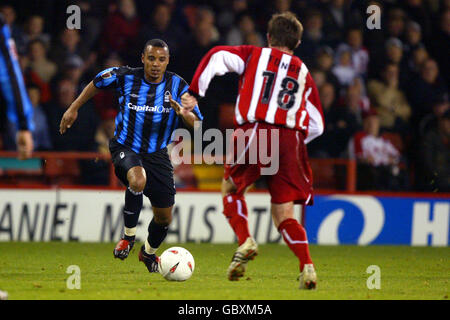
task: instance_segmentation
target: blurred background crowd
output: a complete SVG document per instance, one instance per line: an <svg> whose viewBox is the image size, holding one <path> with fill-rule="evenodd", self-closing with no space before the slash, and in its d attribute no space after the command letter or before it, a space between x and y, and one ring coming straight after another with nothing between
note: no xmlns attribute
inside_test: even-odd
<svg viewBox="0 0 450 320"><path fill-rule="evenodd" d="M9 26L16 44L29 95L33 105L36 128L34 134L35 150L66 150L108 152L108 141L114 134L114 119L119 108L113 92L103 91L80 110L77 123L63 136L58 133L59 122L65 110L89 81L100 71L109 67L124 65L139 67L142 48L147 40L158 37L169 44L171 58L168 70L175 72L189 82L202 56L215 45L242 45L266 46L266 25L272 14L289 10L297 14L304 27L303 39L295 54L306 63L319 89L326 125L325 134L308 145L310 158L353 158L358 160L358 189L440 191L450 192L450 113L449 108L450 0L398 0L374 1L356 0L217 0L213 1L177 0L62 1L50 0L28 1L2 1L0 10ZM228 75L214 79L205 99L200 101L200 108L205 118L202 128L232 128L233 108L237 93L237 75ZM73 3L81 7L81 30L66 28L67 7ZM366 26L368 5L377 5L381 10L381 29L371 29ZM102 184L101 163L86 165L84 183ZM14 128L9 124L3 131L0 149L14 149Z"/></svg>

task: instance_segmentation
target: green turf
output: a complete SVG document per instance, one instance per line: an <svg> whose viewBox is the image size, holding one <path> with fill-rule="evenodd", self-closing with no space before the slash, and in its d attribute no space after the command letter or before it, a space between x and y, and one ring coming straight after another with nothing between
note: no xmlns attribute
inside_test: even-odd
<svg viewBox="0 0 450 320"><path fill-rule="evenodd" d="M180 244L193 254L196 264L195 271L191 279L185 282L168 282L158 274L149 274L143 264L138 261L136 247L126 261L112 258L113 243L4 243L0 245L0 289L8 291L10 299L204 299L389 299L448 299L450 271L449 248L374 246L311 246L310 250L315 263L319 279L317 291L298 290L298 266L296 258L285 245L260 245L259 256L250 263L245 277L237 282L227 281L225 273L236 245ZM81 290L69 290L66 286L67 275L66 270L69 265L78 265L81 270ZM378 265L381 270L381 289L369 290L366 285L369 275L365 272L369 265ZM161 249L174 245L165 244Z"/></svg>

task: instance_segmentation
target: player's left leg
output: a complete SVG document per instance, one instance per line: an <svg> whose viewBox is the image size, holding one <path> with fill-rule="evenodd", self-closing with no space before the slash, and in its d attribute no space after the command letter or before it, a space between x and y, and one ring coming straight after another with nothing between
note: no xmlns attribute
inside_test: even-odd
<svg viewBox="0 0 450 320"><path fill-rule="evenodd" d="M139 255L139 260L145 263L149 272L158 272L158 263L159 259L156 255L156 252L167 235L169 226L172 220L172 210L173 206L166 208L159 208L152 206L153 210L154 216L149 225L148 230L148 236L144 244L141 248Z"/></svg>
<svg viewBox="0 0 450 320"><path fill-rule="evenodd" d="M273 221L276 227L282 235L283 239L291 250L297 257L299 259L300 277L300 288L313 289L316 287L317 278L312 260L309 251L308 241L306 231L302 225L294 218L294 204L293 201L279 204L272 203L271 210Z"/></svg>
<svg viewBox="0 0 450 320"><path fill-rule="evenodd" d="M294 217L294 204L309 204L312 200L312 172L309 165L306 145L303 140L304 135L297 131L286 128L281 128L279 132L279 164L277 173L268 178L268 185L271 196L271 211L274 223L277 228L282 235L284 240L292 251L299 258L300 278L300 288L306 288L311 289L316 287L316 275L309 251L308 241L305 229Z"/></svg>
<svg viewBox="0 0 450 320"><path fill-rule="evenodd" d="M147 176L147 184L143 194L148 197L151 203L154 216L148 227L148 236L144 244L141 248L139 255L139 260L144 262L149 272L158 272L158 263L159 259L156 253L157 250L166 237L168 232L168 228L172 220L172 210L175 200L176 191L173 176L173 169L166 148L144 156L143 162Z"/></svg>

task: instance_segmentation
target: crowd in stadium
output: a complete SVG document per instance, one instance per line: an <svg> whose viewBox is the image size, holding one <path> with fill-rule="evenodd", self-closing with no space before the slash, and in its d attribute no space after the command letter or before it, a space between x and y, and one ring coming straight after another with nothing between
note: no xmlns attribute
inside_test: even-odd
<svg viewBox="0 0 450 320"><path fill-rule="evenodd" d="M100 70L119 65L141 66L140 54L146 41L155 38L163 39L169 45L171 58L168 70L175 72L189 82L201 58L215 45L242 45L266 46L266 24L272 14L289 10L297 14L304 27L302 42L295 52L307 65L319 89L326 125L324 134L307 146L311 158L356 158L359 162L359 189L450 191L450 106L449 102L450 0L391 0L387 1L313 0L250 0L186 1L178 0L150 1L141 0L97 1L80 0L71 2L44 0L33 4L27 1L13 1L0 7L15 41L29 95L34 107L35 130L34 135L35 150L67 150L108 152L108 142L114 133L114 119L118 111L117 102L113 92L103 91L81 109L76 125L64 135L59 135L59 123L64 112L84 87ZM229 128L233 126L230 111L237 96L236 75L227 75L214 80L205 99L198 102L204 117L204 128ZM76 3L81 9L81 29L69 30L66 25L65 7ZM381 29L369 29L366 24L369 15L366 11L369 5L377 5L381 11ZM0 149L14 149L14 127L8 126L4 131ZM89 173L87 183L98 183L98 177ZM90 172L98 172L97 168L91 164Z"/></svg>

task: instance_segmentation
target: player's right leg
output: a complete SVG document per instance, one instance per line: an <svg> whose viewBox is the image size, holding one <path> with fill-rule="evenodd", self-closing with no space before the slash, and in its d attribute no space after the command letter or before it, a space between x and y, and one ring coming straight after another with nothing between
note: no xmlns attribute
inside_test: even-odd
<svg viewBox="0 0 450 320"><path fill-rule="evenodd" d="M122 239L117 244L113 252L115 258L126 259L134 245L137 225L139 217L143 204L143 193L146 183L146 174L144 168L140 166L136 166L129 169L127 173L128 187L125 193L125 203L123 211L124 225L124 234Z"/></svg>
<svg viewBox="0 0 450 320"><path fill-rule="evenodd" d="M113 251L114 257L124 260L129 254L134 245L136 230L140 212L143 204L143 193L146 183L146 174L142 164L141 158L131 150L112 139L110 142L110 150L115 170L116 175L127 188L125 195L125 203L123 211L124 225L124 234L122 238L117 244Z"/></svg>

